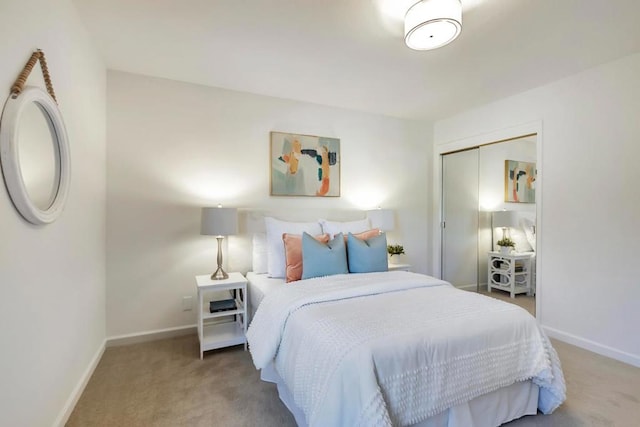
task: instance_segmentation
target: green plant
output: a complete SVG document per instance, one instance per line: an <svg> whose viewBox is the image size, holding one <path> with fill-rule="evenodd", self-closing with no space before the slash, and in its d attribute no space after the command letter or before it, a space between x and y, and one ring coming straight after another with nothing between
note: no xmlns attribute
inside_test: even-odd
<svg viewBox="0 0 640 427"><path fill-rule="evenodd" d="M495 243L499 246L515 247L515 242L510 238L509 237L505 237L501 239Z"/></svg>
<svg viewBox="0 0 640 427"><path fill-rule="evenodd" d="M398 244L399 245L388 245L387 247L387 251L391 256L396 255L405 254L403 246Z"/></svg>

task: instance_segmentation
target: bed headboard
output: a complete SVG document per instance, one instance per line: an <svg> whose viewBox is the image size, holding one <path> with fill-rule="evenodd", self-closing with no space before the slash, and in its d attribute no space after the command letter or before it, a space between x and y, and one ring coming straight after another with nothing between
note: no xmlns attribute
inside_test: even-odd
<svg viewBox="0 0 640 427"><path fill-rule="evenodd" d="M224 251L227 271L238 271L245 273L252 269L252 237L254 233L265 233L264 217L268 216L287 221L306 222L315 221L319 219L326 219L336 221L351 221L365 218L367 213L363 210L323 209L289 209L285 210L249 209L238 209L238 234L228 238L228 249Z"/></svg>

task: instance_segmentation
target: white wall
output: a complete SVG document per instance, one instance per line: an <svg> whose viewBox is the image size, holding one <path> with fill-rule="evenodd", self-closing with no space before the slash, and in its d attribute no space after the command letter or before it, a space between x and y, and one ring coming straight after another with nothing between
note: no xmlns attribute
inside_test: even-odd
<svg viewBox="0 0 640 427"><path fill-rule="evenodd" d="M107 302L108 336L119 336L195 324L195 311L182 312L182 297L196 295L194 275L210 273L215 266L216 248L215 239L199 235L200 207L219 203L244 209L283 212L296 210L337 211L361 210L378 206L395 210L397 229L389 235L389 240L404 244L408 259L418 271L427 271L428 223L427 174L432 132L431 126L386 117L118 72L108 72L107 225ZM269 196L269 134L271 130L341 138L342 196L338 198L288 198ZM250 267L250 248L237 240L248 237L229 237L229 249L225 254L230 270L247 271Z"/></svg>
<svg viewBox="0 0 640 427"><path fill-rule="evenodd" d="M4 185L0 184L0 340L0 426L48 426L65 421L77 390L104 345L105 333L105 100L106 76L104 65L94 51L70 1L64 0L3 0L0 4L0 32L2 61L0 65L0 97L4 103L12 84L35 48L41 48L45 52L56 93L69 136L71 159L71 183L66 208L57 221L45 226L33 226L23 220L14 208ZM34 85L42 81L37 65L27 83Z"/></svg>
<svg viewBox="0 0 640 427"><path fill-rule="evenodd" d="M637 117L640 110L640 88L637 78L640 73L640 54L635 54L536 89L437 122L434 127L434 139L437 145L489 133L533 121L542 121L542 202L541 233L539 237L539 320L552 335L640 367L640 336L636 330L640 322L640 289L636 266L636 253L640 207L640 195L637 184L640 180L640 169L637 164L640 153L640 122Z"/></svg>

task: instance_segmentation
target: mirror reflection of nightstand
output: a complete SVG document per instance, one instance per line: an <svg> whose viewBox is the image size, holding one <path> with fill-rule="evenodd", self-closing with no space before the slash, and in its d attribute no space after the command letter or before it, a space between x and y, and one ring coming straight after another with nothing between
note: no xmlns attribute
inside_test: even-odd
<svg viewBox="0 0 640 427"><path fill-rule="evenodd" d="M506 254L499 252L493 251L488 253L488 292L491 293L492 289L499 289L509 292L511 298L515 298L515 294L524 293L529 295L533 295L533 291L531 283L531 272L533 252L529 252Z"/></svg>
<svg viewBox="0 0 640 427"><path fill-rule="evenodd" d="M412 266L413 265L407 264L395 264L389 263L388 266L388 270L391 271L410 271Z"/></svg>

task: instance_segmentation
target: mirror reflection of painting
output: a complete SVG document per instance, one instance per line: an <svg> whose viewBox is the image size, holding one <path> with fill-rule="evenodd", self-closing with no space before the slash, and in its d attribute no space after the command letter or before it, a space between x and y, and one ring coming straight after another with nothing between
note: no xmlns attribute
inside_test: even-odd
<svg viewBox="0 0 640 427"><path fill-rule="evenodd" d="M304 196L335 197L340 196L340 167L339 163L340 151L340 139L275 132L271 132L271 195L278 196Z"/></svg>
<svg viewBox="0 0 640 427"><path fill-rule="evenodd" d="M526 203L535 203L535 184L537 172L535 163L510 160L505 160L505 202Z"/></svg>

